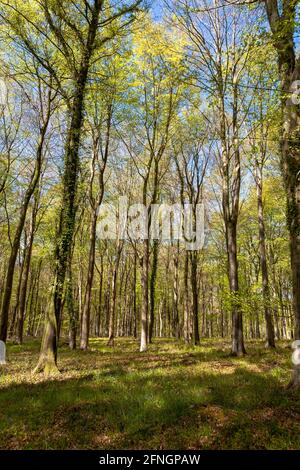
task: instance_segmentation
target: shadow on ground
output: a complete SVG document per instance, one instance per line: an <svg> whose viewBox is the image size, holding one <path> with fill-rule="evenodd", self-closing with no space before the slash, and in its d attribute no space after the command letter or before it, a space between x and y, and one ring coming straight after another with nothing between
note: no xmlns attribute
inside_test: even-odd
<svg viewBox="0 0 300 470"><path fill-rule="evenodd" d="M92 351L85 353L72 353L66 350L61 353L62 375L57 379L32 383L29 378L18 384L18 376L1 384L0 401L0 448L37 449L139 449L295 449L300 447L300 397L296 394L287 394L282 384L282 373L287 375L288 354L283 348L276 353L259 350L241 360L230 358L227 351L222 348L215 349L215 345L202 346L201 350L178 347L174 345L165 347L160 343L154 345L149 353L141 355L132 351L132 343L118 343L115 350L106 350L104 344L95 340ZM30 355L30 344L24 352L16 353L12 368L20 361L27 362ZM79 370L81 374L72 378L72 373Z"/></svg>

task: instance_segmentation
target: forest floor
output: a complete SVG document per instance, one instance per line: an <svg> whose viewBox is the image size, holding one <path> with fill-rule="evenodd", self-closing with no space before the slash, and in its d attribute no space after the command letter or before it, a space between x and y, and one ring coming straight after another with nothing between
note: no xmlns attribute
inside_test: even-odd
<svg viewBox="0 0 300 470"><path fill-rule="evenodd" d="M23 346L8 344L8 364L0 367L0 449L300 449L300 393L296 391L286 391L285 387L289 380L292 363L290 343L280 343L276 351L266 351L261 342L247 342L248 355L241 359L229 357L229 342L218 340L203 340L200 347L190 347L168 340L156 340L147 353L139 353L136 341L128 339L117 339L115 348L107 348L105 339L91 339L91 351L69 351L67 346L61 347L59 353L60 376L47 380L42 374L31 376L31 371L36 364L39 350L39 340L26 341Z"/></svg>

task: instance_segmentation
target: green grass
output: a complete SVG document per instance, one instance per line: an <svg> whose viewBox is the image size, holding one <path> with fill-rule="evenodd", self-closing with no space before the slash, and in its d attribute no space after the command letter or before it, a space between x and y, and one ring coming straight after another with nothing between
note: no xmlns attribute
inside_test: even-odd
<svg viewBox="0 0 300 470"><path fill-rule="evenodd" d="M39 348L39 341L28 341L22 347L10 344L8 348L8 365L0 367L0 449L300 449L300 392L286 392L285 387L290 377L291 361L291 351L288 344L281 343L275 351L266 351L261 343L251 342L247 344L248 355L241 359L229 357L229 343L216 340L203 340L200 347L188 347L169 340L156 340L147 353L140 354L135 341L127 339L118 340L114 349L106 347L106 340L92 338L90 352L69 351L67 347L61 347L59 355L60 376L49 380L42 375L32 376L31 371L36 364Z"/></svg>

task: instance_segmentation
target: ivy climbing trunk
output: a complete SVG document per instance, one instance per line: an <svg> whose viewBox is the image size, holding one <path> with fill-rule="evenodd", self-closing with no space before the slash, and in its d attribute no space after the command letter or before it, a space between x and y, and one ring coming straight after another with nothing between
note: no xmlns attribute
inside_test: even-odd
<svg viewBox="0 0 300 470"><path fill-rule="evenodd" d="M87 33L87 37L80 64L79 70L75 72L74 95L72 103L69 129L67 135L65 150L63 182L63 191L55 256L54 306L54 310L49 313L46 321L44 335L39 360L35 371L43 369L48 374L57 372L57 358L58 326L60 323L63 301L63 296L66 273L70 257L74 231L76 210L76 199L79 165L79 149L83 120L84 104L86 88L91 58L94 50L96 35L98 28L99 17L103 2L100 0L95 0L92 10L92 14Z"/></svg>
<svg viewBox="0 0 300 470"><path fill-rule="evenodd" d="M86 64L81 72L73 104L71 123L68 133L65 154L65 162L63 180L63 194L56 248L55 251L55 259L54 308L53 314L49 313L46 321L44 338L42 344L39 361L36 369L44 368L49 373L56 370L58 325L59 325L62 307L64 286L68 261L70 256L74 230L76 207L76 196L79 162L79 147L81 130L83 118L84 95L88 71L88 67Z"/></svg>
<svg viewBox="0 0 300 470"><path fill-rule="evenodd" d="M287 197L287 220L290 237L290 245L292 276L293 300L293 306L295 321L295 339L300 341L300 149L300 112L298 99L294 100L292 94L294 82L299 86L300 74L300 59L296 52L296 46L294 42L294 35L296 27L296 16L297 0L284 0L282 5L276 0L265 0L266 11L272 34L273 43L277 53L279 71L281 82L282 125L281 146L282 167ZM300 387L300 365L295 365L289 386Z"/></svg>

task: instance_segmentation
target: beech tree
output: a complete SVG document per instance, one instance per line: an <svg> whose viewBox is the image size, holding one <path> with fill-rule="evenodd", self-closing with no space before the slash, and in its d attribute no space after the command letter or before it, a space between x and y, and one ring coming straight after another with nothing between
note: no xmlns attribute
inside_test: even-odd
<svg viewBox="0 0 300 470"><path fill-rule="evenodd" d="M39 97L41 107L40 114L39 134L38 141L36 145L36 155L33 169L28 186L25 192L20 212L19 218L12 243L10 257L8 263L1 311L0 334L1 341L6 341L8 329L8 319L12 290L15 265L27 213L31 198L38 185L42 169L45 142L47 136L47 132L51 116L53 112L53 103L55 96L51 89L46 90L46 99L42 94L41 87L40 90L41 93Z"/></svg>
<svg viewBox="0 0 300 470"><path fill-rule="evenodd" d="M83 122L86 88L91 68L95 59L95 54L101 55L101 51L106 43L112 40L119 31L131 23L135 11L140 1L109 11L103 0L95 0L91 2L83 0L78 8L75 4L71 6L66 2L44 0L40 2L31 2L31 12L28 11L28 5L19 6L18 2L2 2L4 10L2 14L26 49L52 76L60 92L66 99L69 111L69 126L66 137L64 159L63 189L62 200L57 238L54 292L54 313L50 309L45 328L40 358L36 370L44 368L48 374L56 370L57 352L57 339L58 335L57 326L60 322L65 278L69 259L74 229L76 206L76 197L79 162L79 147ZM62 79L62 72L69 74L68 80L72 87L66 85L66 79ZM110 28L121 18L125 18L117 28ZM37 42L38 34L42 34L43 42ZM34 36L29 34L28 25ZM49 57L49 46L52 51ZM78 55L73 52L76 48ZM33 13L33 20L29 16Z"/></svg>
<svg viewBox="0 0 300 470"><path fill-rule="evenodd" d="M158 203L160 182L164 169L162 161L167 151L171 136L173 123L181 96L181 85L180 81L181 63L180 50L182 46L180 42L171 41L176 53L168 49L171 36L165 33L160 26L151 25L146 18L143 31L139 30L136 35L136 50L137 60L135 64L137 71L137 76L135 84L140 94L135 96L138 104L135 119L136 127L134 136L135 142L124 141L140 177L142 181L142 203L148 212L148 225L145 238L142 242L143 246L138 255L140 260L143 298L141 317L141 335L140 352L146 351L149 335L151 340L153 328L155 286L157 253L158 247L155 241L153 245L153 260L151 277L150 304L150 326L149 322L149 276L150 244L149 240L151 221L151 205Z"/></svg>
<svg viewBox="0 0 300 470"><path fill-rule="evenodd" d="M290 242L293 290L293 306L295 318L295 339L300 339L300 240L299 236L300 218L300 202L299 198L300 184L300 178L299 130L300 120L299 103L292 95L300 79L300 59L297 53L294 37L296 29L296 16L297 0L284 0L281 8L277 0L265 0L266 11L272 34L273 44L277 52L279 72L281 83L282 129L280 142L282 159L282 166L287 195L287 220L290 236ZM299 387L300 382L300 366L295 366L290 385Z"/></svg>
<svg viewBox="0 0 300 470"><path fill-rule="evenodd" d="M217 140L216 152L222 184L222 211L224 223L228 262L228 277L231 295L232 313L232 355L243 355L245 351L243 336L242 312L240 301L237 250L237 228L240 205L241 171L241 147L244 137L241 129L248 107L243 112L241 106L244 100L240 90L240 84L245 85L246 68L253 48L253 37L245 34L246 28L254 28L246 19L246 12L226 5L228 8L221 4L216 8L202 8L198 0L176 2L169 7L175 13L178 26L190 40L187 56L187 65L191 71L187 80L194 79L194 84L201 89L211 97L215 111L215 116L211 116L208 112L204 112L206 119L210 120L215 130L213 137ZM231 9L231 20L230 24L226 21L228 9ZM210 32L209 37L205 34L209 26Z"/></svg>
<svg viewBox="0 0 300 470"><path fill-rule="evenodd" d="M190 343L201 360L200 344L215 338L235 356L245 355L245 342L250 341L249 354L260 343L273 348L278 341L291 341L299 338L298 277L298 143L299 110L297 84L299 71L297 48L293 41L298 31L296 3L269 1L253 6L206 0L182 0L166 2L165 18L154 18L143 10L140 1L66 0L0 0L1 36L4 45L0 63L1 74L7 82L7 102L0 106L0 338L22 344L29 336L43 339L36 371L42 370L47 374L57 373L58 343L93 351L103 344L113 347L126 343L118 338L131 337L132 348L145 353L156 350L156 338L172 339L173 344ZM197 228L198 218L197 207L202 201L205 206L205 243L191 248L188 239L177 237L186 203L192 207L192 227ZM120 195L127 199L127 224L122 234L103 236L98 229L104 219L102 209L108 207L112 215L120 215L118 207ZM129 229L145 215L144 235L137 239ZM284 193L288 196L288 232L284 210ZM298 385L299 366L295 366L291 385ZM156 215L159 236L152 231ZM271 26L271 32L266 31L266 12ZM167 218L170 233L162 233Z"/></svg>

